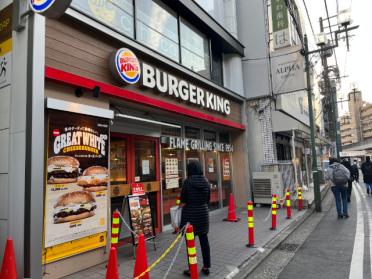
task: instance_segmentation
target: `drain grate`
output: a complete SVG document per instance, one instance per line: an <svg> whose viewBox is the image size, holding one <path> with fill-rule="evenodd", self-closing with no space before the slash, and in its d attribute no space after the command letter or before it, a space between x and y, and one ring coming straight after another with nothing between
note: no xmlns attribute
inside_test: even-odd
<svg viewBox="0 0 372 279"><path fill-rule="evenodd" d="M279 250L282 250L290 252L295 252L299 246L299 244L298 244L283 243L279 246Z"/></svg>

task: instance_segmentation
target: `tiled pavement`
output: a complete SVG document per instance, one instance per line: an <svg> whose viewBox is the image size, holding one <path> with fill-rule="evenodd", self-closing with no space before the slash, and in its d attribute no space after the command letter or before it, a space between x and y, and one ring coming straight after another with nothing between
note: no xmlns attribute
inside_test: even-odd
<svg viewBox="0 0 372 279"><path fill-rule="evenodd" d="M247 248L247 214L245 210L241 209L237 211L237 215L241 218L240 222L235 223L223 222L222 219L227 216L227 210L225 209L216 212L212 212L210 218L210 229L209 238L211 249L211 253L212 265L210 278L224 278L248 260L257 250L257 248ZM292 221L301 217L307 210L302 211L292 210L292 220L285 219L286 209L278 209L278 227L276 231L270 231L271 224L270 207L256 207L254 212L255 218L255 243L257 247L262 247L289 225ZM132 278L134 265L133 249L131 245L127 245L119 248L118 253L119 270L120 278ZM151 242L147 243L148 264L153 263L171 243L176 236L168 232L163 232L156 238L157 244L157 249L155 252ZM105 263L74 274L64 278L67 279L75 279L79 278L92 279L105 278ZM169 275L167 278L183 278L182 271L187 268L186 251L185 245L183 246ZM150 273L150 278L164 278L164 275L169 266L177 248L177 244L167 257L154 268ZM199 268L201 268L202 262L201 254L198 241L197 240L198 253L197 251Z"/></svg>

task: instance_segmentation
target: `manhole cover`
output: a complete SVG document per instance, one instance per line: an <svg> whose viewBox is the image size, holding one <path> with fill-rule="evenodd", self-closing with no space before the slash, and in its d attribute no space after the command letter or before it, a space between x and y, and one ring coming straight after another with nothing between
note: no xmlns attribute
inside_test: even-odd
<svg viewBox="0 0 372 279"><path fill-rule="evenodd" d="M295 252L299 245L298 244L282 243L279 248L279 250L284 250L290 252Z"/></svg>

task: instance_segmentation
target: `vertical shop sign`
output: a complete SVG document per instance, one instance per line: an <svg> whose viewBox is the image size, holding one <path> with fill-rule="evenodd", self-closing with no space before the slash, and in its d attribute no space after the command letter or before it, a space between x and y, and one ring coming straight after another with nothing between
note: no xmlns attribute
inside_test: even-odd
<svg viewBox="0 0 372 279"><path fill-rule="evenodd" d="M11 59L12 49L12 5L7 6L7 7L0 11L0 88L7 86L11 83L11 67L12 63Z"/></svg>
<svg viewBox="0 0 372 279"><path fill-rule="evenodd" d="M271 6L272 24L274 43L274 49L276 49L287 46L290 46L290 36L288 20L288 10L284 0L272 0Z"/></svg>
<svg viewBox="0 0 372 279"><path fill-rule="evenodd" d="M89 116L57 111L49 111L47 162L45 193L44 234L44 262L46 263L77 254L106 245L108 199L107 192L107 187L109 179L108 166L108 143L109 125L108 120Z"/></svg>

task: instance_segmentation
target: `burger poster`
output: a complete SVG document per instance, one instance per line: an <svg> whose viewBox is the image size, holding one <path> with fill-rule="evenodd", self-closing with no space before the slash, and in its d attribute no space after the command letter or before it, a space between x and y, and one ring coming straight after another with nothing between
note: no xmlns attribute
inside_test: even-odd
<svg viewBox="0 0 372 279"><path fill-rule="evenodd" d="M109 125L108 120L94 117L57 111L49 111L47 164L46 173L44 231L45 263L106 245L107 217L108 203L107 188L109 180L108 163L108 141Z"/></svg>
<svg viewBox="0 0 372 279"><path fill-rule="evenodd" d="M137 235L144 234L146 240L147 239L154 237L154 233L152 219L151 210L148 197L145 193L144 195L132 195L128 196L129 205L130 219L132 228L136 233L136 237L133 236L133 240L134 244L138 244L138 239Z"/></svg>

